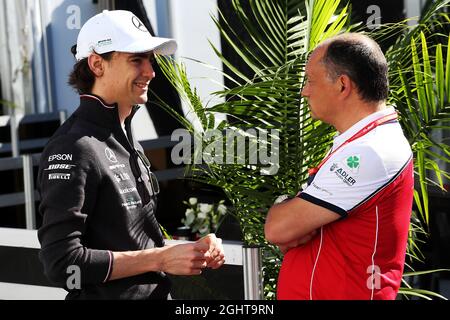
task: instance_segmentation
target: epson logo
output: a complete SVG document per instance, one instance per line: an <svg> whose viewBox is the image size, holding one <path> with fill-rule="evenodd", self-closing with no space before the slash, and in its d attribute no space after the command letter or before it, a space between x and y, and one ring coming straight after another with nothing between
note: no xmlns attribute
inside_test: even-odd
<svg viewBox="0 0 450 320"><path fill-rule="evenodd" d="M49 156L48 161L49 162L56 160L61 161L72 161L72 154L57 154Z"/></svg>
<svg viewBox="0 0 450 320"><path fill-rule="evenodd" d="M52 164L48 166L49 167L43 170L55 170L59 169L64 170L68 170L75 166L76 165L64 164Z"/></svg>
<svg viewBox="0 0 450 320"><path fill-rule="evenodd" d="M58 173L52 173L54 174L49 174L48 179L49 180L69 180L71 175L72 174Z"/></svg>

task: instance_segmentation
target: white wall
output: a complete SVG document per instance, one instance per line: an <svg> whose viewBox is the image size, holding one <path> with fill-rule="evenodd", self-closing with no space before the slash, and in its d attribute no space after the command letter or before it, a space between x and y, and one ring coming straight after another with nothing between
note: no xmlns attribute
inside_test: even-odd
<svg viewBox="0 0 450 320"><path fill-rule="evenodd" d="M78 95L72 88L67 85L68 76L73 67L75 60L70 51L71 46L75 44L79 30L86 21L98 11L92 0L44 0L40 2L45 6L43 12L49 45L48 43L51 69L51 77L53 93L53 110L59 110L63 109L67 110L69 115L78 107L79 103Z"/></svg>
<svg viewBox="0 0 450 320"><path fill-rule="evenodd" d="M146 8L147 14L150 21L153 29L156 35L160 35L161 36L158 31L157 16L157 8L156 1L154 0L143 0L144 7Z"/></svg>
<svg viewBox="0 0 450 320"><path fill-rule="evenodd" d="M195 62L187 60L186 58L191 58L202 62L221 70L223 65L220 60L215 54L208 42L208 39L221 51L220 39L220 35L210 16L211 14L217 17L217 0L170 0L169 5L171 20L171 26L172 36L178 41L178 49L176 55L177 59L186 64L186 68L191 84L198 89L198 92L204 105L213 105L219 101L210 101L211 97L209 93L223 89L223 78L222 74ZM188 119L194 121L195 117L191 114L184 104L183 109Z"/></svg>
<svg viewBox="0 0 450 320"><path fill-rule="evenodd" d="M424 0L404 0L404 4L405 16L408 18L415 18L408 21L408 25L413 25L417 24L417 18L420 16L421 10L424 5L426 1Z"/></svg>
<svg viewBox="0 0 450 320"><path fill-rule="evenodd" d="M144 4L155 32L157 36L173 38L177 41L178 47L175 58L185 64L191 85L196 88L198 93L205 105L210 105L219 101L210 101L212 92L223 89L223 77L221 73L213 70L216 69L222 70L222 64L219 58L215 54L208 41L209 39L220 51L220 35L210 16L211 14L217 17L217 0L144 0ZM192 122L198 126L198 119L191 114L187 105L183 102L183 110L187 118ZM139 125L135 125L134 130L136 135L141 137L146 135ZM188 58L198 60L212 67L212 68L190 60Z"/></svg>

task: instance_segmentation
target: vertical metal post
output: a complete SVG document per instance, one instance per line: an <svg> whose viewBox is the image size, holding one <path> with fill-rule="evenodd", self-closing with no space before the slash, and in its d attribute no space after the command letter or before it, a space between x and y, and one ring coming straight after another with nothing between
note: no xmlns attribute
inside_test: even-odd
<svg viewBox="0 0 450 320"><path fill-rule="evenodd" d="M33 161L32 156L27 154L22 156L23 162L23 169L24 187L25 201L26 223L26 228L31 230L36 229L35 207L34 184L33 165Z"/></svg>
<svg viewBox="0 0 450 320"><path fill-rule="evenodd" d="M263 300L263 289L262 266L262 260L261 247L253 245L254 246L243 246L243 260L244 282L244 298L247 300Z"/></svg>
<svg viewBox="0 0 450 320"><path fill-rule="evenodd" d="M49 1L43 0L39 0L38 5L39 3L39 8L41 15L41 20L42 40L44 52L45 69L46 83L46 90L47 88L46 97L46 101L48 102L47 111L52 112L54 107L53 102L52 81L51 76L52 78L49 50L50 52L49 41L49 35L47 32L47 23L50 23L50 18L48 17L48 13L51 12L48 6Z"/></svg>
<svg viewBox="0 0 450 320"><path fill-rule="evenodd" d="M10 118L10 125L11 145L12 157L18 157L19 155L19 144L17 122L15 111L15 107L11 107Z"/></svg>
<svg viewBox="0 0 450 320"><path fill-rule="evenodd" d="M67 117L67 111L65 110L61 110L59 111L59 115L60 125L61 125L66 121Z"/></svg>

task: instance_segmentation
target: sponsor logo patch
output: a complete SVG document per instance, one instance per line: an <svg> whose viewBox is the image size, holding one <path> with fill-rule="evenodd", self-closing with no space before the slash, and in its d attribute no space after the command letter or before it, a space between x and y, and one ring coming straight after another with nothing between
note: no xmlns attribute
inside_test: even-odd
<svg viewBox="0 0 450 320"><path fill-rule="evenodd" d="M143 32L148 32L148 31L144 25L141 21L141 20L136 17L137 16L132 16L132 22L135 27L139 30Z"/></svg>
<svg viewBox="0 0 450 320"><path fill-rule="evenodd" d="M71 176L71 174L70 173L52 173L48 175L48 180L69 180Z"/></svg>
<svg viewBox="0 0 450 320"><path fill-rule="evenodd" d="M344 159L343 162L348 169L350 171L354 174L358 174L359 172L360 165L361 159L360 155L353 155Z"/></svg>
<svg viewBox="0 0 450 320"><path fill-rule="evenodd" d="M332 173L335 169L336 171L336 168L339 166L335 163L334 162L330 168L330 170Z"/></svg>
<svg viewBox="0 0 450 320"><path fill-rule="evenodd" d="M126 201L121 204L123 208L124 206L127 210L131 209L135 209L137 206L138 205L142 203L142 201L140 200L136 200L132 198L128 198Z"/></svg>
<svg viewBox="0 0 450 320"><path fill-rule="evenodd" d="M127 188L119 190L120 194L124 194L129 193L136 191L137 191L136 187L130 187L132 188Z"/></svg>
<svg viewBox="0 0 450 320"><path fill-rule="evenodd" d="M313 181L311 185L313 186L311 187L313 187L325 193L326 193L331 196L334 194L329 191L319 186Z"/></svg>
<svg viewBox="0 0 450 320"><path fill-rule="evenodd" d="M130 175L129 177L128 173L120 172L122 173L114 173L114 176L117 182L125 181L126 180L130 180Z"/></svg>
<svg viewBox="0 0 450 320"><path fill-rule="evenodd" d="M115 154L110 148L105 148L105 155L108 160L113 163L117 163L118 162Z"/></svg>
<svg viewBox="0 0 450 320"><path fill-rule="evenodd" d="M348 172L347 172L342 168L338 168L335 172L338 177L345 183L350 186L353 186L356 182L356 180L352 177L350 176Z"/></svg>
<svg viewBox="0 0 450 320"><path fill-rule="evenodd" d="M109 39L99 40L97 43L97 47L101 47L111 45L112 43L112 39L108 38Z"/></svg>
<svg viewBox="0 0 450 320"><path fill-rule="evenodd" d="M72 161L72 154L53 154L55 155L50 155L48 159L48 162L51 162L55 160L62 161Z"/></svg>
<svg viewBox="0 0 450 320"><path fill-rule="evenodd" d="M125 168L125 164L116 164L118 165L113 165L109 166L109 169L112 170L121 168Z"/></svg>
<svg viewBox="0 0 450 320"><path fill-rule="evenodd" d="M51 164L48 166L49 167L43 170L59 170L57 169L64 170L69 170L74 167L75 167L75 165L65 164Z"/></svg>

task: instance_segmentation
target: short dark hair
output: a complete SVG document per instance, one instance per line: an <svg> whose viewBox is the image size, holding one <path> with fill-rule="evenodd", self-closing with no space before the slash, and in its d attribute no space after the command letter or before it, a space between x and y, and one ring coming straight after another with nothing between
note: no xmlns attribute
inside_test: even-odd
<svg viewBox="0 0 450 320"><path fill-rule="evenodd" d="M388 73L388 67L386 59L378 44L370 38L361 34L353 33L347 33L330 39L326 48L322 61L326 66L329 76L334 79L343 74L347 75L357 86L360 97L367 102L375 102L382 101L387 99L389 90Z"/></svg>
<svg viewBox="0 0 450 320"><path fill-rule="evenodd" d="M76 62L73 69L69 75L68 84L76 90L80 94L84 94L91 93L93 86L95 82L95 75L90 69L88 64L88 60L89 59L85 58ZM107 61L110 61L114 52L106 52L108 53L98 54ZM76 45L71 48L72 54L76 55Z"/></svg>

